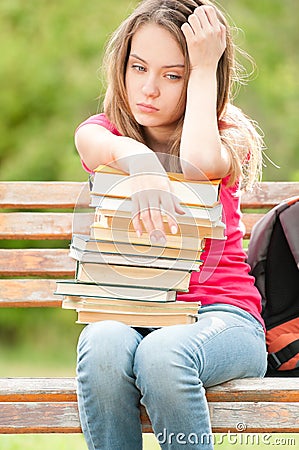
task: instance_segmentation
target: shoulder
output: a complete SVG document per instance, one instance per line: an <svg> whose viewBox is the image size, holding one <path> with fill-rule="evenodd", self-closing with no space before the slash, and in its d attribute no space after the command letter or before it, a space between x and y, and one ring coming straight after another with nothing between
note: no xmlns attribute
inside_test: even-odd
<svg viewBox="0 0 299 450"><path fill-rule="evenodd" d="M222 138L226 143L236 147L236 150L242 160L249 152L249 155L254 147L261 148L263 145L263 136L256 122L251 119L239 108L231 104L228 104L226 111L223 117L219 122L219 130Z"/></svg>
<svg viewBox="0 0 299 450"><path fill-rule="evenodd" d="M219 122L219 128L222 133L229 131L230 133L234 133L238 134L241 130L241 132L247 131L249 133L255 132L255 123L238 107L232 104L228 104L226 108L225 112Z"/></svg>
<svg viewBox="0 0 299 450"><path fill-rule="evenodd" d="M82 127L86 125L93 124L101 126L105 128L115 135L119 136L121 135L120 133L111 121L107 118L106 114L102 113L98 114L96 114L91 116L87 119L82 122L76 129L76 132Z"/></svg>

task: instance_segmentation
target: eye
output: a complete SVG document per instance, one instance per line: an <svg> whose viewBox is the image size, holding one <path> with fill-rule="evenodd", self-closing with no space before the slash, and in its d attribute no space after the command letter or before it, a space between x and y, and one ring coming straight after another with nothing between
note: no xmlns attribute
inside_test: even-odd
<svg viewBox="0 0 299 450"><path fill-rule="evenodd" d="M181 76L174 74L166 74L166 77L171 80L178 80L182 78Z"/></svg>
<svg viewBox="0 0 299 450"><path fill-rule="evenodd" d="M146 68L141 65L136 63L131 65L132 69L136 70L138 72L145 72Z"/></svg>

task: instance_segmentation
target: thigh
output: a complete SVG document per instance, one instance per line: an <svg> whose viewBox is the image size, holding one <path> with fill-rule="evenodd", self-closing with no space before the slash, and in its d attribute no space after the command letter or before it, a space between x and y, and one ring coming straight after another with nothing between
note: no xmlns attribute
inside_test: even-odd
<svg viewBox="0 0 299 450"><path fill-rule="evenodd" d="M259 377L264 375L266 368L266 356L265 335L261 324L247 312L229 305L214 305L210 307L202 307L196 324L165 327L160 329L145 337L139 346L138 351L137 369L143 366L150 367L156 370L160 367L160 373L170 373L173 367L182 367L195 369L203 385L207 387L218 384L235 378L254 377Z"/></svg>
<svg viewBox="0 0 299 450"><path fill-rule="evenodd" d="M265 338L265 334L262 326L255 318L245 311L238 308L224 305L224 307L215 307L207 308L199 318L197 325L199 329L199 339L200 343L197 349L196 354L198 359L201 363L199 375L202 382L205 387L213 386L232 379L254 377L264 377L267 365L267 356Z"/></svg>

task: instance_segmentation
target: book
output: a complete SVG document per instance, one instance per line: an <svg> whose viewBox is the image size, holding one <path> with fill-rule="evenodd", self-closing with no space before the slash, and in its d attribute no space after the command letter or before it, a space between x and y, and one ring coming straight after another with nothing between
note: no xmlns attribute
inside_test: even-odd
<svg viewBox="0 0 299 450"><path fill-rule="evenodd" d="M225 239L225 226L222 221L214 222L213 225L209 222L204 220L202 224L194 223L182 223L178 221L178 231L176 235L193 236L193 237L202 238ZM131 215L120 215L111 211L109 212L102 212L101 208L96 208L95 215L95 221L103 228L110 228L116 230L124 230L135 231L133 225ZM168 235L173 236L169 227L167 220L164 215L164 224L165 234ZM141 221L143 228L143 232L147 232L146 231Z"/></svg>
<svg viewBox="0 0 299 450"><path fill-rule="evenodd" d="M212 206L219 201L221 179L202 181L198 181L188 180L184 178L183 174L168 172L168 176L173 194L179 199L182 204L191 205ZM134 178L141 175L128 176L128 174L120 170L115 169L109 166L101 165L95 170L92 192L93 195L124 198L133 196L131 195L137 191L134 185Z"/></svg>
<svg viewBox="0 0 299 450"><path fill-rule="evenodd" d="M173 269L187 271L199 271L200 265L203 263L200 261L196 262L185 260L154 257L142 256L129 254L105 253L97 251L83 251L76 248L71 245L70 249L69 256L81 262L87 262L101 264L124 265L162 268L171 270Z"/></svg>
<svg viewBox="0 0 299 450"><path fill-rule="evenodd" d="M200 260L202 249L198 250L192 249L169 248L160 246L144 245L137 243L132 244L124 242L117 242L91 238L89 235L73 234L71 244L73 247L85 252L89 251L107 253L127 254L132 255L165 258L190 260L195 262Z"/></svg>
<svg viewBox="0 0 299 450"><path fill-rule="evenodd" d="M174 312L197 313L200 306L200 302L186 302L182 301L170 302L167 303L151 301L152 302L146 302L138 300L128 300L112 298L109 297L100 299L86 297L70 296L64 296L62 306L65 309L87 309L98 310L96 309L104 310L122 310L132 312Z"/></svg>
<svg viewBox="0 0 299 450"><path fill-rule="evenodd" d="M77 323L82 324L86 324L99 321L108 320L115 320L126 324L130 326L141 327L160 327L181 324L190 324L196 322L196 315L177 312L173 313L133 313L121 311L91 310L78 309L77 312L78 316Z"/></svg>
<svg viewBox="0 0 299 450"><path fill-rule="evenodd" d="M175 217L177 224L181 225L185 224L188 225L208 227L214 227L220 225L222 225L225 229L225 225L221 219L212 222L209 218L204 219L204 218L189 217L185 215L178 215ZM96 219L99 215L106 215L110 216L132 218L131 212L127 211L114 210L112 209L99 208L95 207L95 213L93 217ZM168 220L166 214L165 216L162 211L162 219L165 225Z"/></svg>
<svg viewBox="0 0 299 450"><path fill-rule="evenodd" d="M191 272L186 272L179 270L169 270L149 267L123 266L111 265L105 264L85 263L77 262L76 267L76 279L81 282L90 282L111 285L149 287L155 287L187 292L191 275Z"/></svg>
<svg viewBox="0 0 299 450"><path fill-rule="evenodd" d="M190 205L186 206L181 204L181 208L184 212L186 217L194 219L205 219L213 223L221 221L222 213L222 203L217 203L210 207L204 206L196 206ZM90 207L106 209L110 210L119 211L132 212L132 206L133 204L131 198L121 198L111 197L99 195L95 196L96 195L91 194ZM180 215L176 214L176 218Z"/></svg>
<svg viewBox="0 0 299 450"><path fill-rule="evenodd" d="M90 283L81 283L76 280L60 280L56 282L56 288L55 295L72 296L82 296L94 299L94 301L108 297L126 301L131 300L146 302L174 302L176 299L176 291L168 289L148 287L149 288L144 288L137 286L126 286L110 285Z"/></svg>
<svg viewBox="0 0 299 450"><path fill-rule="evenodd" d="M132 245L137 244L141 244L154 247L161 247L161 244L157 243L152 243L150 240L150 235L144 232L140 237L137 236L135 231L125 230L115 230L108 228L104 228L100 226L98 222L94 222L91 226L91 230L90 232L91 238L99 240L108 240L114 242L130 243ZM197 237L178 235L166 235L166 247L181 249L195 250L197 252L202 251L204 244L204 239L198 238Z"/></svg>

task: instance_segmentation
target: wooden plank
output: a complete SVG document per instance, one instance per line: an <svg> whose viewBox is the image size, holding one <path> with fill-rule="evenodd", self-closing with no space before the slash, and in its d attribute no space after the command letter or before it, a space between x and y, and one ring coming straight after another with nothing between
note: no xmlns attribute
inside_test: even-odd
<svg viewBox="0 0 299 450"><path fill-rule="evenodd" d="M248 239L250 238L253 226L264 216L263 214L253 213L244 213L242 217L242 221L245 227L245 230L244 239Z"/></svg>
<svg viewBox="0 0 299 450"><path fill-rule="evenodd" d="M209 407L212 427L214 432L225 432L228 430L235 432L241 431L262 433L265 432L271 433L272 432L286 433L291 432L299 432L299 407L298 403L294 403L272 402L268 403L264 402L259 403L249 402L225 402L217 403L210 402Z"/></svg>
<svg viewBox="0 0 299 450"><path fill-rule="evenodd" d="M84 207L88 205L88 184L84 182L0 182L0 208L22 209L33 208L72 208L77 204L79 198L79 204ZM242 197L242 207L247 208L270 208L286 198L299 194L299 182L263 182L254 188L253 192L244 193Z"/></svg>
<svg viewBox="0 0 299 450"><path fill-rule="evenodd" d="M75 214L69 213L30 213L26 212L18 213L0 213L0 239L26 239L30 240L59 239L71 239L72 232L87 234L89 233L89 227L92 222L94 217L93 213L80 213ZM246 230L245 238L249 238L253 225L264 215L255 213L244 213L243 220Z"/></svg>
<svg viewBox="0 0 299 450"><path fill-rule="evenodd" d="M299 195L299 182L262 182L254 188L251 192L247 192L242 195L241 202L243 209L248 208L271 208L287 198Z"/></svg>
<svg viewBox="0 0 299 450"><path fill-rule="evenodd" d="M74 208L75 205L82 207L86 207L89 202L89 190L88 183L78 182L25 182L0 182L0 208L21 209L68 208Z"/></svg>
<svg viewBox="0 0 299 450"><path fill-rule="evenodd" d="M209 401L219 401L228 402L226 401L247 402L298 402L299 407L299 378L293 377L266 377L264 378L249 378L233 380L207 389L207 397Z"/></svg>
<svg viewBox="0 0 299 450"><path fill-rule="evenodd" d="M25 212L19 213L15 212L13 213L0 213L0 239L27 239L32 240L71 239L72 233L73 231L89 234L89 226L93 219L93 214L84 213L80 214L66 213L33 213Z"/></svg>
<svg viewBox="0 0 299 450"><path fill-rule="evenodd" d="M0 378L0 402L73 402L77 402L76 386L77 386L75 377L58 377L56 378Z"/></svg>
<svg viewBox="0 0 299 450"><path fill-rule="evenodd" d="M0 307L61 307L62 297L54 294L56 287L56 281L49 279L0 279Z"/></svg>
<svg viewBox="0 0 299 450"><path fill-rule="evenodd" d="M47 433L77 433L81 432L77 403L75 402L61 402L55 403L41 402L37 403L33 402L29 402L13 403L8 402L4 403L0 403L0 433L4 434Z"/></svg>
<svg viewBox="0 0 299 450"><path fill-rule="evenodd" d="M207 389L206 394L209 402L230 402L243 403L241 402L293 403L297 402L299 407L299 378L287 378L267 377L265 378L253 378L233 380ZM63 378L59 377L57 378L0 378L0 400L1 402L60 401L76 401L76 379L72 377Z"/></svg>
<svg viewBox="0 0 299 450"><path fill-rule="evenodd" d="M0 274L3 276L41 276L45 277L49 276L54 277L75 277L75 260L68 256L68 249L39 249L0 249Z"/></svg>
<svg viewBox="0 0 299 450"><path fill-rule="evenodd" d="M299 432L298 409L298 403L254 403L250 402L244 403L229 402L217 403L211 402L209 406L212 428L214 432L224 433L230 431L235 433L239 431L254 432L278 432L282 433L287 432ZM77 402L41 402L37 403L33 402L22 402L18 403L4 402L0 404L0 433L5 434L11 433L15 434L22 433L76 433L81 432ZM141 409L141 419L143 432L152 432L151 425L143 407Z"/></svg>

